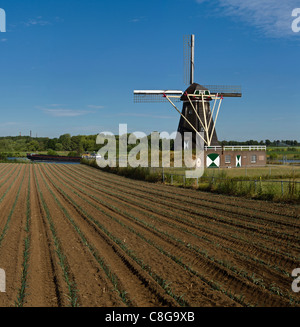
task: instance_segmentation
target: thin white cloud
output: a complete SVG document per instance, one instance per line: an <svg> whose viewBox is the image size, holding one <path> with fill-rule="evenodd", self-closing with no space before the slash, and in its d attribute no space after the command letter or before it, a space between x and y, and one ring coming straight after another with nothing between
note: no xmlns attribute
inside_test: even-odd
<svg viewBox="0 0 300 327"><path fill-rule="evenodd" d="M29 27L30 26L43 26L50 25L52 24L48 21L44 20L42 16L38 16L38 17L31 19L33 18L26 20L28 21L24 22L24 25Z"/></svg>
<svg viewBox="0 0 300 327"><path fill-rule="evenodd" d="M57 104L53 103L55 104L48 104L46 105L47 109L49 107L62 107L67 105L63 104ZM40 108L45 108L43 107L37 107Z"/></svg>
<svg viewBox="0 0 300 327"><path fill-rule="evenodd" d="M143 16L139 17L136 17L129 20L130 23L138 23L145 20L145 17Z"/></svg>
<svg viewBox="0 0 300 327"><path fill-rule="evenodd" d="M7 39L6 38L2 38L0 41L3 42L7 42Z"/></svg>
<svg viewBox="0 0 300 327"><path fill-rule="evenodd" d="M10 31L21 26L29 27L42 26L55 25L53 24L63 23L64 21L65 20L60 17L56 16L57 17L50 17L49 19L45 19L45 18L41 16L37 16L34 18L27 18L27 20L18 22L19 23L13 23L15 24L9 23L9 25Z"/></svg>
<svg viewBox="0 0 300 327"><path fill-rule="evenodd" d="M135 23L140 21L140 19L136 18L132 19L131 18L130 22Z"/></svg>
<svg viewBox="0 0 300 327"><path fill-rule="evenodd" d="M101 105L88 105L89 108L96 109L102 109L105 107Z"/></svg>
<svg viewBox="0 0 300 327"><path fill-rule="evenodd" d="M19 122L4 122L0 123L1 128L2 127L6 127L11 126L21 125L21 123Z"/></svg>
<svg viewBox="0 0 300 327"><path fill-rule="evenodd" d="M243 0L217 0L213 1L203 0L196 0L197 3L201 4L205 2L210 4L219 14L228 16L246 23L249 25L254 26L266 36L277 37L282 37L295 35L292 30L291 25L294 18L291 16L293 9L300 7L300 3L299 0L253 0L249 1Z"/></svg>
<svg viewBox="0 0 300 327"><path fill-rule="evenodd" d="M90 113L92 113L92 111L75 110L71 109L56 109L42 108L42 111L46 114L50 115L54 117L74 117L86 115Z"/></svg>
<svg viewBox="0 0 300 327"><path fill-rule="evenodd" d="M160 115L147 114L139 113L120 113L116 116L123 116L138 117L142 117L158 119L172 119L176 118L174 116Z"/></svg>

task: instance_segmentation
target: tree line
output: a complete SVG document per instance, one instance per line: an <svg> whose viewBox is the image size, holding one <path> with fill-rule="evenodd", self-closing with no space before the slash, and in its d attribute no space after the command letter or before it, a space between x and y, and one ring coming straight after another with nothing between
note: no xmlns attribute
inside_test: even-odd
<svg viewBox="0 0 300 327"><path fill-rule="evenodd" d="M72 136L68 133L59 136L58 138L39 137L21 136L14 136L0 137L0 153L10 153L12 154L24 152L62 152L60 151L71 152L74 154L81 155L86 152L97 152L101 146L96 144L96 139L97 135L80 135ZM275 140L271 141L267 139L263 141L250 140L241 142L242 141L220 141L220 145L226 146L229 145L252 145L281 146L300 146L300 143L296 140ZM174 141L172 139L170 143L172 150ZM148 136L149 146L151 146L150 135ZM116 140L118 145L118 137L117 135ZM130 145L129 147L134 147L134 145Z"/></svg>
<svg viewBox="0 0 300 327"><path fill-rule="evenodd" d="M57 138L37 137L24 136L8 137L0 137L0 152L5 153L35 152L46 152L44 151L53 152L60 152L62 151L73 152L79 155L85 152L91 152L99 150L99 145L97 145L95 140L97 135L80 135L72 136L69 134L63 134Z"/></svg>

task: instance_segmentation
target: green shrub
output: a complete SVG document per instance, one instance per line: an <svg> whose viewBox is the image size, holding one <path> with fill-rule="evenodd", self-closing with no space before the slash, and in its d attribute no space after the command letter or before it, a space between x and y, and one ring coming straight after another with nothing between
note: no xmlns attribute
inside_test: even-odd
<svg viewBox="0 0 300 327"><path fill-rule="evenodd" d="M74 157L78 156L78 153L76 151L72 151L70 152L69 152L67 156Z"/></svg>
<svg viewBox="0 0 300 327"><path fill-rule="evenodd" d="M160 173L152 173L149 168L139 167L109 167L107 166L103 168L100 168L97 164L96 160L82 159L81 162L82 163L101 170L107 172L113 173L122 176L138 180L142 180L150 182L156 182L161 181L162 178Z"/></svg>
<svg viewBox="0 0 300 327"><path fill-rule="evenodd" d="M58 155L57 152L51 149L49 149L47 153L47 155L53 155L57 156Z"/></svg>

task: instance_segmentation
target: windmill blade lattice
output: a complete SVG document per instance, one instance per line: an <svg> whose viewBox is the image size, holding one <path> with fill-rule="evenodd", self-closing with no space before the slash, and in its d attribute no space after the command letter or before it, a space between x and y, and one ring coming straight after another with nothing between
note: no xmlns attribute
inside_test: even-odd
<svg viewBox="0 0 300 327"><path fill-rule="evenodd" d="M182 91L176 91L178 90L173 91L167 90L135 90L134 93L134 103L155 103L164 102L168 101L164 95L169 95L167 96L173 97L174 102L180 102L180 97L177 97L182 95Z"/></svg>
<svg viewBox="0 0 300 327"><path fill-rule="evenodd" d="M216 94L221 95L224 97L241 97L242 95L242 91L241 86L237 85L202 85L209 90L211 94Z"/></svg>
<svg viewBox="0 0 300 327"><path fill-rule="evenodd" d="M184 35L183 40L183 48L184 68L184 83L185 85L189 85L193 83L194 81L194 35Z"/></svg>

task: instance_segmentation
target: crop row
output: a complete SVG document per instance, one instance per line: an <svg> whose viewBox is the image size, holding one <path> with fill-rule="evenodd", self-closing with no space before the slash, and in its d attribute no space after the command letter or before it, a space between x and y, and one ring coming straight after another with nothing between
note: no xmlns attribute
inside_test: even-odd
<svg viewBox="0 0 300 327"><path fill-rule="evenodd" d="M112 181L116 187L122 188L123 193L138 196L147 199L151 199L151 195L156 198L155 202L159 202L168 206L169 201L176 203L176 208L186 211L190 214L194 213L201 216L208 215L209 219L212 211L217 213L226 214L220 221L225 224L233 224L237 227L245 228L251 231L257 231L261 230L263 234L265 233L266 225L269 232L274 233L274 237L289 238L291 237L290 232L297 230L298 225L298 219L294 219L291 223L286 220L282 221L280 216L275 219L272 217L266 218L266 213L262 214L257 214L253 208L237 208L237 210L233 210L222 204L217 206L216 203L207 204L206 201L191 199L188 197L184 198L184 204L189 204L193 209L188 209L186 205L182 207L182 196L177 196L175 192L168 192L167 189L160 190L151 186L147 187L144 187L139 184L134 187L134 192L128 187L131 182L120 178L116 180L104 174L101 178L101 185L105 185L109 186ZM91 185L95 183L95 178L93 177L89 178L88 175L77 174L75 175L80 175L85 181L89 181ZM282 225L285 227L290 227L289 233L277 232L277 229L282 227ZM294 235L296 240L292 239L291 241L298 245L300 236ZM195 208L201 204L201 212Z"/></svg>
<svg viewBox="0 0 300 327"><path fill-rule="evenodd" d="M70 202L81 214L83 216L98 227L112 241L116 244L129 256L145 271L165 290L167 294L174 298L178 303L180 305L188 305L188 303L184 300L182 296L174 293L174 292L165 279L154 272L152 268L148 264L147 266L143 264L143 260L136 255L134 251L126 246L123 241L116 237L111 232L107 230L103 224L102 224L91 215L85 211L86 210L77 203L66 193L51 180L46 172L44 171L46 175L53 184L54 187L64 196L66 200ZM107 215L106 211L101 211L102 213ZM109 217L113 219L113 216L109 216Z"/></svg>
<svg viewBox="0 0 300 327"><path fill-rule="evenodd" d="M196 192L190 189L166 186L158 188L155 184L151 183L139 182L129 179L124 180L113 174L102 173L100 176L98 171L89 167L88 168L79 166L80 167L70 167L69 170L85 176L90 176L95 181L109 180L121 185L125 182L127 186L131 185L138 190L143 190L147 192L163 193L163 195L172 196L185 196L185 202L191 204L200 202L202 206L207 206L214 209L219 207L223 210L242 210L245 215L248 211L251 216L261 213L259 217L263 219L268 214L272 214L272 220L274 215L277 216L276 221L281 218L281 211L287 217L296 219L298 222L299 214L299 210L298 213L289 209L293 208L282 204L274 203L269 204L264 201L255 201L247 199L235 198L234 201L227 201L228 197L220 194L213 194L205 192Z"/></svg>
<svg viewBox="0 0 300 327"><path fill-rule="evenodd" d="M297 259L289 253L283 253L278 250L280 247L274 249L274 243L278 242L279 246L282 242L273 239L269 242L272 245L269 247L262 243L259 243L257 238L252 239L253 230L250 230L247 234L247 230L239 229L234 223L225 226L227 231L225 236L223 231L224 226L223 222L226 222L227 216L224 216L220 222L217 216L211 212L204 214L202 210L191 214L189 210L188 215L185 207L180 209L177 204L173 206L177 209L173 214L170 210L171 203L160 199L156 197L147 196L147 194L137 194L124 188L118 188L114 183L114 188L110 188L112 187L104 181L100 184L90 183L87 177L86 179L77 178L77 180L81 185L85 185L90 188L101 192L102 196L110 195L133 205L139 204L136 210L140 207L154 213L167 218L172 218L172 222L175 221L181 222L184 227L188 226L192 226L202 231L207 231L208 236L214 235L220 239L226 239L228 235L236 241L246 243L246 247L251 243L252 249L255 248L260 251L265 248L268 257L272 252L277 255L282 255L284 260L286 260L285 256L289 258L293 261ZM269 240L269 236L261 233L260 238L264 240ZM67 172L69 171L64 171L64 175L73 176ZM166 220L160 220L160 223L164 223ZM295 243L291 246L298 247ZM163 204L159 208L158 204ZM220 232L218 232L218 228L220 228ZM139 200L143 198L142 202ZM172 225L176 228L176 225Z"/></svg>
<svg viewBox="0 0 300 327"><path fill-rule="evenodd" d="M232 271L238 271L240 275L247 278L256 284L258 284L258 279L254 274L250 274L244 271L239 270L231 265L227 262L221 261L216 260L213 256L207 256L207 253L202 253L204 255L214 263L218 263L228 268ZM201 254L201 252L198 248L190 244L187 245L185 242L165 232L161 232L156 228L140 220L139 222L150 228L155 229L155 232L163 233L166 237L166 235L171 238L193 250ZM177 258L171 255L171 259L179 264L184 266L187 270L194 271L189 267ZM94 199L103 205L107 206L107 202L101 201L101 199L92 196L80 189L81 192L90 197ZM63 179L72 187L69 187L72 192L80 196L74 189L75 185L70 182L65 180L61 175L59 180ZM147 240L150 245L150 243L166 255L168 253L161 248L156 245L151 240ZM272 285L268 288L271 292L277 289L274 284L270 284ZM119 213L121 211L116 207L112 208L110 205L110 209L112 209ZM86 198L82 198L86 201L91 205L92 205L96 208L94 204L90 202L88 202ZM127 217L136 220L138 219L133 216ZM122 211L121 214L129 216L127 212L127 214ZM265 287L261 281L259 284L264 287ZM114 216L110 216L111 219L115 219ZM97 208L98 210L102 210L98 207ZM143 238L144 236L138 235ZM288 295L289 299L291 297ZM133 232L133 229L130 230ZM282 293L281 291L281 295L283 295ZM79 189L79 187L76 188Z"/></svg>

